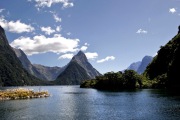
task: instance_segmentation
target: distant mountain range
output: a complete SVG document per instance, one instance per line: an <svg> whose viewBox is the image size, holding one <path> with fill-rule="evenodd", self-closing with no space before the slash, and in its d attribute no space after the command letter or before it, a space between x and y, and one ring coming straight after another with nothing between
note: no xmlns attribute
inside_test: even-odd
<svg viewBox="0 0 180 120"><path fill-rule="evenodd" d="M81 50L76 54L66 66L62 67L49 67L35 64L31 64L24 52L21 50L12 48L9 44L7 39L5 33L4 29L0 26L0 86L13 86L36 85L45 85L51 83L59 85L79 85L82 81L92 79L96 77L101 75L88 61L85 54ZM164 46L161 47L157 54L154 58L150 56L146 56L140 61L132 63L127 69L132 69L152 80L156 80L158 87L174 89L178 90L180 87L180 77L179 73L180 63L180 26L179 31L177 35ZM50 80L52 82L46 82Z"/></svg>
<svg viewBox="0 0 180 120"><path fill-rule="evenodd" d="M52 67L45 66L38 64L33 64L33 65L36 69L38 71L44 76L46 80L51 81L55 80L60 73L62 73L63 70L64 72L65 67L56 67L58 66Z"/></svg>
<svg viewBox="0 0 180 120"><path fill-rule="evenodd" d="M72 59L66 66L62 67L49 67L41 65L31 63L26 55L22 50L13 48L10 46L6 37L4 29L0 26L0 86L13 86L34 85L43 85L48 84L69 85L79 85L83 80L92 79L96 77L97 76L101 75L88 61L85 55L82 51L79 51L77 55L75 55ZM52 81L50 82L47 81Z"/></svg>
<svg viewBox="0 0 180 120"><path fill-rule="evenodd" d="M142 61L135 62L130 65L127 69L129 70L133 70L140 74L141 74L145 71L146 67L150 64L153 59L153 57L151 56L147 56L143 57Z"/></svg>
<svg viewBox="0 0 180 120"><path fill-rule="evenodd" d="M96 77L97 76L101 75L88 61L85 55L82 51L79 51L77 55L75 55L69 63L64 67L49 67L37 64L31 64L26 55L22 50L18 49L14 49L15 52L17 57L18 57L22 64L25 69L31 74L39 78L40 79L50 81L56 81L53 83L61 85L79 85L83 80L92 79Z"/></svg>
<svg viewBox="0 0 180 120"><path fill-rule="evenodd" d="M60 73L64 70L62 66L62 68L60 67L49 67L37 64L32 64L29 60L26 55L22 50L18 49L13 48L15 49L14 50L16 54L17 58L18 57L22 64L25 69L31 74L39 78L40 79L44 80L51 81L55 80Z"/></svg>

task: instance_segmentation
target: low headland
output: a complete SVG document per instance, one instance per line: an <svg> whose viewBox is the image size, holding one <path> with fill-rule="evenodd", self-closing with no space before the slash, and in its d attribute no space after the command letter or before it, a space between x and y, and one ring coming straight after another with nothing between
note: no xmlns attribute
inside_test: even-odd
<svg viewBox="0 0 180 120"><path fill-rule="evenodd" d="M80 88L94 88L100 90L106 90L117 91L126 90L143 89L162 89L166 88L166 84L164 82L157 80L149 80L144 76L137 73L136 71L132 70L126 70L123 72L111 72L105 73L105 74L101 76L97 76L95 79L87 80L83 81L80 86Z"/></svg>
<svg viewBox="0 0 180 120"><path fill-rule="evenodd" d="M40 98L48 97L51 95L47 92L49 91L40 91L36 92L31 89L21 88L17 88L15 89L10 89L4 90L0 90L0 100L12 100L21 99L25 99Z"/></svg>

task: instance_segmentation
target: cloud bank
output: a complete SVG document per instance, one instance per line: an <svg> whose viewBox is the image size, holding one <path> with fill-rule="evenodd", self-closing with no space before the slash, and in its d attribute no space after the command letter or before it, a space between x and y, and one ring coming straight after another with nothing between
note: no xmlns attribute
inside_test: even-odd
<svg viewBox="0 0 180 120"><path fill-rule="evenodd" d="M74 52L78 50L78 47L77 49L80 40L78 39L69 39L65 38L58 34L56 34L52 37L46 37L43 35L34 36L33 38L27 37L21 37L17 39L14 40L10 45L15 48L19 48L24 51L27 55L31 55L43 53L51 52L59 54L60 53Z"/></svg>
<svg viewBox="0 0 180 120"><path fill-rule="evenodd" d="M23 23L19 20L15 21L8 21L4 19L5 18L1 16L0 19L0 25L6 30L13 33L20 33L27 32L31 32L35 30L34 27L33 27L30 25Z"/></svg>

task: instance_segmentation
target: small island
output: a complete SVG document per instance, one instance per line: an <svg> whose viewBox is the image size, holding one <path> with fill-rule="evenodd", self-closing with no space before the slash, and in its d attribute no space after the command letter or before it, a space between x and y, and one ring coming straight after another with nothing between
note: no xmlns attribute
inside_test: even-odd
<svg viewBox="0 0 180 120"><path fill-rule="evenodd" d="M4 90L0 90L0 100L12 100L21 99L25 99L40 98L48 97L51 95L46 91L41 91L35 92L31 89L21 88L18 88L14 89L10 89Z"/></svg>

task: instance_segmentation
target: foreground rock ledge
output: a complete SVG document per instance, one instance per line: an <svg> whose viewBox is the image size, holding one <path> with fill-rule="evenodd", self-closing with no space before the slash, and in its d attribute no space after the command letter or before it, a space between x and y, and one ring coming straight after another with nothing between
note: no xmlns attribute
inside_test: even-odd
<svg viewBox="0 0 180 120"><path fill-rule="evenodd" d="M43 91L35 92L31 89L19 88L15 89L11 89L3 90L4 91L0 90L0 100L8 100L23 99L27 99L36 98L40 98L49 97L50 95L47 91Z"/></svg>

